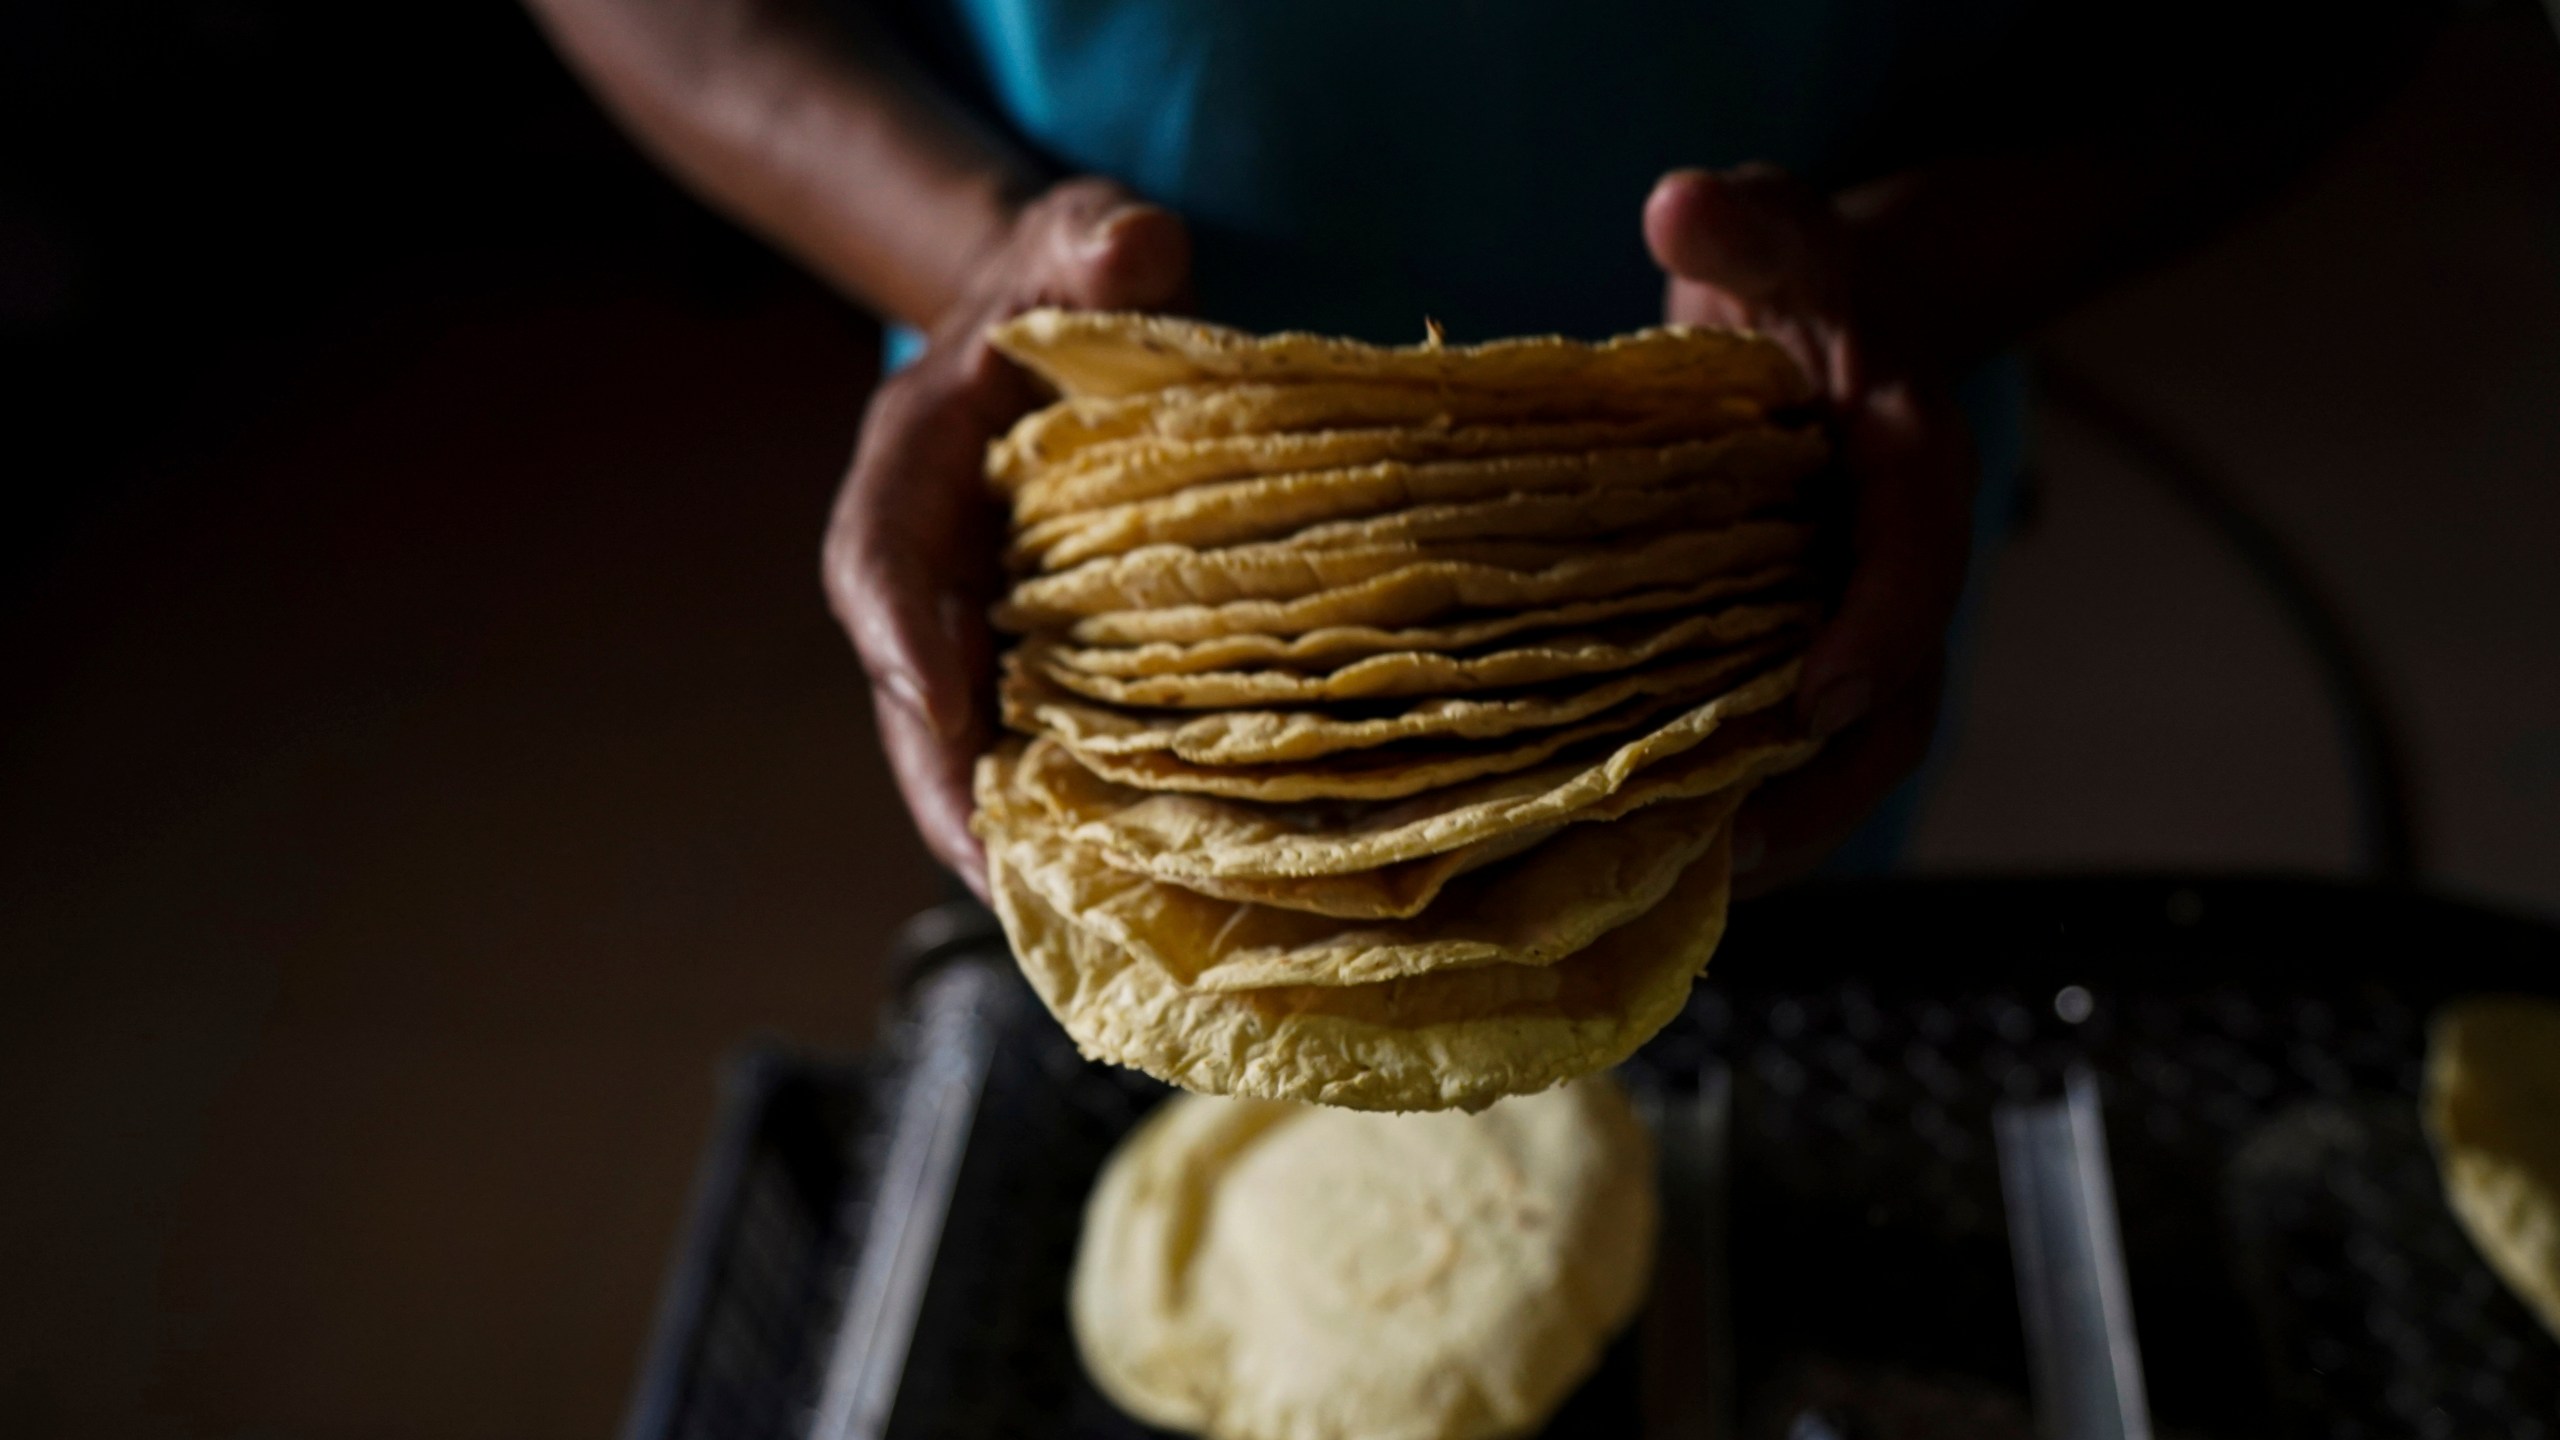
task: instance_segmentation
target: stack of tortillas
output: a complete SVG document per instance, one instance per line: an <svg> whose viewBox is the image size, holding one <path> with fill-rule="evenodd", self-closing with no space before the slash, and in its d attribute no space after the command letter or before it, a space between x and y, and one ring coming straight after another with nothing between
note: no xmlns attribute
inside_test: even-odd
<svg viewBox="0 0 2560 1440"><path fill-rule="evenodd" d="M1675 1015L1723 932L1731 817L1756 781L1809 759L1814 747L1792 717L1798 657L1820 612L1804 574L1813 539L1801 493L1827 456L1819 430L1790 418L1807 393L1801 370L1769 341L1727 332L1658 329L1595 345L1554 339L1389 348L1299 335L1261 338L1171 319L1037 311L997 329L993 342L1062 393L992 448L988 472L1011 506L1013 587L995 617L1019 642L1005 659L1001 700L1012 739L980 765L976 796L994 898L1027 975L1084 1051L1194 1090L1378 1109L1474 1108L1616 1064Z"/></svg>

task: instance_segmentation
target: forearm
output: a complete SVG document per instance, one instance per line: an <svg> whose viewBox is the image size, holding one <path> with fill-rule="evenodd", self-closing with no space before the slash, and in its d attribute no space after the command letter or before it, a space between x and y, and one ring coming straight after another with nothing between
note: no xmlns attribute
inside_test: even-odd
<svg viewBox="0 0 2560 1440"><path fill-rule="evenodd" d="M2435 19L2427 6L2373 0L2321 30L2318 15L2289 15L2274 5L2232 34L2215 34L2195 16L2155 15L2141 37L2085 30L2063 38L2056 52L2012 58L2044 76L2032 88L1993 94L1951 132L1941 155L1839 193L1834 202L1850 227L1860 305L1871 327L1903 363L1947 367L1967 365L2026 338L2069 309L2131 275L2164 262L2222 228L2278 189L2389 94L2423 52ZM2138 78L2110 88L2086 80L2105 73ZM1996 140L2024 132L2036 135L2024 145Z"/></svg>
<svg viewBox="0 0 2560 1440"><path fill-rule="evenodd" d="M848 32L795 0L527 0L570 64L642 144L707 202L793 256L838 289L887 317L925 327L957 298L974 264L1001 240L1014 207L1036 184L1035 167L997 135L972 121L922 79L883 34Z"/></svg>

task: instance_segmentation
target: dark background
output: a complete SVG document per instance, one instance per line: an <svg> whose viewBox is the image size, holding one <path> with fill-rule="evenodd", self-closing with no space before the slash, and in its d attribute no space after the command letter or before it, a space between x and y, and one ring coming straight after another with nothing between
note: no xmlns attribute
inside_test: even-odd
<svg viewBox="0 0 2560 1440"><path fill-rule="evenodd" d="M44 466L17 470L31 524L10 527L13 572L59 557L71 528L142 478L217 452L281 386L316 383L314 354L383 345L393 328L501 295L592 295L615 285L653 285L698 301L752 302L793 284L792 271L670 187L575 87L522 9L490 3L343 6L288 0L210 0L197 4L24 0L10 8L0 52L0 127L7 149L0 209L0 318L5 320L21 454L47 456Z"/></svg>
<svg viewBox="0 0 2560 1440"><path fill-rule="evenodd" d="M19 1436L594 1435L619 1413L724 1055L757 1033L839 1048L868 1035L888 930L938 893L877 763L857 674L818 597L816 539L873 367L866 323L679 195L598 116L511 5L33 1L0 19L0 307L8 499L0 695L0 1431ZM2213 248L2062 325L2043 348L2210 459L2301 556L2367 648L2406 732L2430 884L2506 905L2560 911L2560 46L2537 6L2510 2L2460 18L2405 92L2293 193ZM1924 868L2354 868L2358 852L2336 718L2299 636L2219 535L2102 435L2057 410L2038 421L2041 509L1993 569L1963 720L1914 848Z"/></svg>
<svg viewBox="0 0 2560 1440"><path fill-rule="evenodd" d="M593 108L512 4L139 3L33 0L0 18L0 313L8 382L0 811L0 1431L15 1435L596 1434L618 1415L726 1053L762 1032L840 1047L869 1035L875 957L891 925L940 894L886 787L854 668L815 585L818 532L872 372L869 325L674 190Z"/></svg>

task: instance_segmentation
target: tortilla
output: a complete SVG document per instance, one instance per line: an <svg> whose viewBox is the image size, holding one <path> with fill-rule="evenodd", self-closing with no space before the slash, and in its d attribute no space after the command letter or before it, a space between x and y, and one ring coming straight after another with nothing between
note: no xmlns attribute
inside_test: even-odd
<svg viewBox="0 0 2560 1440"><path fill-rule="evenodd" d="M1574 677L1631 670L1670 655L1752 642L1814 622L1821 612L1809 603L1734 606L1718 610L1645 617L1610 630L1573 632L1508 649L1471 655L1409 650L1365 657L1337 670L1312 672L1283 669L1227 670L1123 677L1088 673L1070 657L1084 654L1035 637L1016 650L1021 665L1078 696L1113 705L1171 709L1217 709L1435 695L1445 696L1547 683Z"/></svg>
<svg viewBox="0 0 2560 1440"><path fill-rule="evenodd" d="M1729 841L1722 836L1658 905L1559 965L1470 967L1370 985L1198 992L1066 919L1014 871L1000 846L988 855L988 878L997 910L1027 977L1085 1056L1138 1069L1188 1090L1374 1110L1480 1109L1505 1095L1530 1093L1610 1067L1630 1054L1676 1015L1723 934L1729 878Z"/></svg>
<svg viewBox="0 0 2560 1440"><path fill-rule="evenodd" d="M1707 440L1637 448L1494 454L1465 459L1389 460L1327 468L1297 468L1164 488L1171 493L1132 491L1043 519L1016 509L1017 534L1007 554L1012 567L1058 569L1156 544L1214 547L1282 537L1320 525L1423 507L1445 507L1539 494L1551 497L1535 510L1575 518L1573 534L1603 533L1597 497L1675 488L1678 497L1653 496L1649 507L1670 514L1680 500L1710 525L1784 503L1825 461L1828 449L1819 431L1759 426ZM1540 533L1501 527L1506 511L1482 508L1441 517L1436 528L1452 535ZM1637 509L1619 497L1617 511L1631 516Z"/></svg>
<svg viewBox="0 0 2560 1440"><path fill-rule="evenodd" d="M1177 545L1152 545L1017 583L999 610L1009 624L1029 629L1120 609L1224 605L1255 600L1285 600L1347 588L1417 564L1447 565L1507 575L1534 574L1567 563L1588 562L1609 548L1576 541L1490 539L1436 543L1393 543L1335 550L1305 550L1284 544L1259 544L1200 549Z"/></svg>
<svg viewBox="0 0 2560 1440"><path fill-rule="evenodd" d="M1157 642L1187 643L1243 633L1285 637L1347 625L1385 629L1413 626L1472 610L1529 610L1755 574L1800 561L1812 545L1809 526L1755 521L1720 529L1675 532L1614 552L1575 547L1579 553L1541 570L1520 570L1471 561L1419 560L1344 586L1289 597L1088 612L1052 606L998 605L994 619L1000 628L1016 631L1055 627L1078 645L1133 645ZM1306 556L1280 558L1265 570L1264 583L1280 584L1305 573ZM1317 552L1358 558L1328 566L1345 572L1365 567L1376 552ZM1080 586L1082 601L1110 591L1107 584ZM1147 553L1142 551L1095 565L1118 565ZM1032 583L1066 581L1078 571ZM1155 587L1141 578L1135 585L1154 594Z"/></svg>
<svg viewBox="0 0 2560 1440"><path fill-rule="evenodd" d="M1268 541L1291 550L1326 550L1403 543L1419 546L1451 541L1544 538L1597 539L1639 529L1652 531L1713 529L1751 518L1779 518L1769 513L1791 497L1793 485L1769 485L1758 489L1692 478L1655 488L1575 494L1518 494L1485 500L1423 506L1313 524ZM1257 537L1240 532L1236 538L1216 543L1245 543Z"/></svg>
<svg viewBox="0 0 2560 1440"><path fill-rule="evenodd" d="M1380 919L1409 918L1424 912L1452 882L1476 870L1529 851L1563 830L1562 824L1521 828L1454 850L1360 872L1329 875L1269 877L1199 877L1183 887L1213 898L1344 918Z"/></svg>
<svg viewBox="0 0 2560 1440"><path fill-rule="evenodd" d="M1091 441L1056 459L1032 459L999 443L989 473L999 492L1010 495L1018 522L1041 522L1168 495L1207 483L1286 473L1351 469L1386 462L1416 463L1541 454L1601 452L1707 439L1764 423L1762 411L1747 402L1732 400L1679 406L1639 415L1457 424L1437 413L1408 424L1376 424L1350 428L1194 436L1135 434Z"/></svg>
<svg viewBox="0 0 2560 1440"><path fill-rule="evenodd" d="M1311 760L1250 765L1197 765L1162 751L1097 755L1067 747L1078 763L1097 777L1134 788L1273 803L1328 801L1392 801L1486 777L1525 770L1562 754L1618 744L1699 701L1698 692L1635 697L1574 725L1523 732L1486 741L1408 741L1343 752Z"/></svg>
<svg viewBox="0 0 2560 1440"><path fill-rule="evenodd" d="M1088 1372L1121 1407L1149 1423L1225 1440L1485 1440L1533 1432L1591 1369L1645 1294L1658 1215L1649 1139L1616 1087L1599 1078L1469 1115L1385 1117L1261 1102L1182 1097L1165 1104L1114 1152L1089 1199L1068 1298L1074 1336Z"/></svg>
<svg viewBox="0 0 2560 1440"><path fill-rule="evenodd" d="M1073 839L1126 869L1197 888L1216 878L1281 879L1371 871L1539 826L1617 818L1649 803L1700 795L1801 762L1818 748L1780 706L1793 692L1798 667L1792 662L1597 757L1579 756L1386 804L1263 805L1191 795L1133 790L1094 777L1052 740L1034 740L1000 780L1043 807Z"/></svg>
<svg viewBox="0 0 2560 1440"><path fill-rule="evenodd" d="M1070 397L1123 396L1207 381L1315 382L1326 381L1445 386L1529 395L1568 389L1739 397L1770 407L1805 403L1814 394L1810 380L1783 348L1765 337L1738 331L1664 327L1590 343L1557 337L1514 338L1456 347L1435 343L1400 348L1298 333L1257 336L1228 328L1164 316L1034 309L990 329L987 337L996 348Z"/></svg>
<svg viewBox="0 0 2560 1440"><path fill-rule="evenodd" d="M1355 985L1489 964L1536 966L1557 963L1660 903L1679 876L1704 854L1737 810L1750 787L1741 784L1705 797L1650 807L1617 824L1572 826L1546 844L1453 881L1421 915L1401 921L1352 920L1221 900L1114 868L1066 839L1048 818L1030 810L1005 810L989 829L1015 874L1061 915L1194 990L1223 991L1290 985Z"/></svg>
<svg viewBox="0 0 2560 1440"><path fill-rule="evenodd" d="M2427 1058L2425 1106L2449 1206L2488 1265L2556 1338L2560 1340L2560 1003L2520 997L2475 997L2449 1004L2432 1024Z"/></svg>
<svg viewBox="0 0 2560 1440"><path fill-rule="evenodd" d="M1599 448L1642 441L1643 436L1709 435L1765 418L1763 407L1738 397L1558 391L1537 395L1419 386L1317 382L1295 384L1231 383L1179 386L1128 397L1065 399L1025 416L988 450L986 474L999 492L1023 502L1036 482L1158 455L1180 467L1194 451L1144 448L1167 443L1268 440L1304 435L1388 432L1451 435L1488 428L1556 430L1540 439L1524 436L1521 448ZM1563 427L1587 427L1604 438L1587 445L1565 443ZM1260 447L1244 444L1224 453L1249 456Z"/></svg>
<svg viewBox="0 0 2560 1440"><path fill-rule="evenodd" d="M1042 660L1068 666L1084 674L1131 678L1265 667L1316 670L1344 666L1372 656L1402 653L1459 654L1517 636L1534 636L1633 617L1654 617L1735 597L1761 595L1800 580L1800 572L1788 567L1773 567L1674 588L1646 590L1550 607L1449 617L1447 623L1391 629L1355 625L1335 626L1291 636L1233 634L1192 642L1079 645L1041 637Z"/></svg>
<svg viewBox="0 0 2560 1440"><path fill-rule="evenodd" d="M1351 718L1312 708L1157 712L1120 710L1086 702L1029 673L1010 655L1001 692L1005 723L1028 733L1053 735L1080 754L1123 755L1162 751L1197 765L1236 766L1308 760L1345 751L1423 739L1481 740L1574 724L1639 696L1690 695L1701 701L1733 685L1773 651L1767 645L1682 656L1580 685L1497 695L1430 698L1389 713Z"/></svg>

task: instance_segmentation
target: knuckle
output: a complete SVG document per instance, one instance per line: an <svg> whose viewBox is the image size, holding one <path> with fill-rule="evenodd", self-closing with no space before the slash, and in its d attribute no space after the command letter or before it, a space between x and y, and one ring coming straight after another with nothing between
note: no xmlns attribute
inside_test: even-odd
<svg viewBox="0 0 2560 1440"><path fill-rule="evenodd" d="M931 350L915 362L884 378L877 387L866 411L866 423L902 427L914 423L919 415L932 407L938 390L935 357Z"/></svg>

